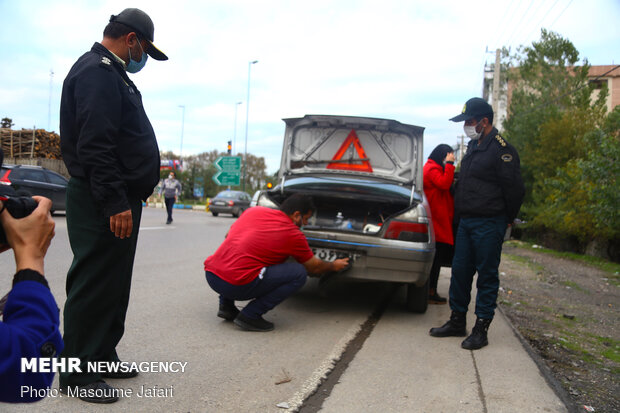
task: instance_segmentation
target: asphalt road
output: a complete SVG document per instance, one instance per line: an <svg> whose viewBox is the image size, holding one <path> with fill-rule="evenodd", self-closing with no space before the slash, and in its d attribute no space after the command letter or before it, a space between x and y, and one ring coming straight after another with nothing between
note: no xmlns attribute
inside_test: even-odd
<svg viewBox="0 0 620 413"><path fill-rule="evenodd" d="M55 394L34 405L0 405L1 412L282 412L297 410L331 412L564 412L566 408L553 392L502 316L498 314L489 333L490 346L477 352L461 350L459 338L436 339L428 335L429 328L443 323L449 315L448 306L431 306L425 315L409 314L404 309L404 292L379 283L357 284L334 282L320 287L316 280L310 280L302 290L266 315L277 327L269 333L246 332L216 317L217 297L204 280L203 260L220 245L234 219L228 216L215 217L200 211L176 210L173 225L165 225L165 212L161 209L144 208L125 334L117 349L122 360L134 362L185 362L185 372L145 372L131 380L107 380L118 388L133 390L133 394L112 405L95 405ZM72 257L66 232L65 217L56 216L56 235L46 259L46 274L60 309L65 304L64 281ZM6 275L13 270L12 256L7 252L0 256ZM440 293L447 296L448 270L440 278ZM9 276L0 285L1 291L10 289ZM334 383L323 381L331 370ZM148 393L140 397L143 387ZM314 398L304 402L314 392Z"/></svg>

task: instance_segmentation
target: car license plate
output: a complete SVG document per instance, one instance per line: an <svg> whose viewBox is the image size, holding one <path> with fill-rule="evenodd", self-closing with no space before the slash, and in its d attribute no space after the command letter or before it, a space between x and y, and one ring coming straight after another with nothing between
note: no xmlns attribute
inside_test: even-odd
<svg viewBox="0 0 620 413"><path fill-rule="evenodd" d="M325 261L332 262L337 259L344 258L350 258L353 262L357 258L357 254L352 254L345 252L328 249L320 248L312 248L313 253L320 259Z"/></svg>
<svg viewBox="0 0 620 413"><path fill-rule="evenodd" d="M215 203L214 201L214 205L225 205L225 202L220 201L216 201Z"/></svg>

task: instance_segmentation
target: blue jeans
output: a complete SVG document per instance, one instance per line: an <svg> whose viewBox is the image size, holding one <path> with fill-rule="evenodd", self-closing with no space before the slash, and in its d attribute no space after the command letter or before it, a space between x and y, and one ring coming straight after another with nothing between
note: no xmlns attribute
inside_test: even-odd
<svg viewBox="0 0 620 413"><path fill-rule="evenodd" d="M292 262L287 262L276 266L267 267L263 274L262 278L258 277L248 284L240 285L235 285L228 283L209 271L205 272L207 281L212 289L220 295L220 305L234 305L234 300L252 300L241 312L248 318L257 319L286 299L304 285L307 277L307 271L303 265Z"/></svg>
<svg viewBox="0 0 620 413"><path fill-rule="evenodd" d="M477 285L477 292L475 313L479 318L493 319L499 287L499 279L498 268L500 264L502 245L507 225L504 215L495 217L485 217L461 218L457 232L454 257L452 264L452 272L449 293L451 309L456 312L466 313L471 299L471 290L474 274L478 272Z"/></svg>

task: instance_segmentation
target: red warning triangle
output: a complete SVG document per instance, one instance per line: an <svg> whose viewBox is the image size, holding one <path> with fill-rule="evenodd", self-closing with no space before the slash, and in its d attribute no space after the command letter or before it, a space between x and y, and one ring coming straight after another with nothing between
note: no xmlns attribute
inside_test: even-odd
<svg viewBox="0 0 620 413"><path fill-rule="evenodd" d="M359 139L354 129L353 128L334 156L331 162L325 167L329 169L348 170L364 172L373 172L372 168ZM360 159L343 160L341 159L351 145L353 145Z"/></svg>

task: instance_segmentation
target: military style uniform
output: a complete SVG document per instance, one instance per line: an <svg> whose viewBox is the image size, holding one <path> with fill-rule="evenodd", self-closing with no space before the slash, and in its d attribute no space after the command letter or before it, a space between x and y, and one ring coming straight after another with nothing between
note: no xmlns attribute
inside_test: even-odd
<svg viewBox="0 0 620 413"><path fill-rule="evenodd" d="M491 132L483 138L479 145L477 140L470 141L467 151L461 162L461 167L455 193L455 214L459 220L452 269L450 288L450 305L452 310L459 313L466 313L471 297L471 288L474 274L478 272L476 306L475 314L482 319L493 319L499 285L498 269L500 261L502 245L507 225L512 223L516 217L524 197L524 188L520 171L520 161L517 151L493 128Z"/></svg>
<svg viewBox="0 0 620 413"><path fill-rule="evenodd" d="M61 357L80 357L83 372L88 361L119 361L115 348L122 336L129 298L133 264L141 215L142 203L152 192L159 179L160 157L154 131L143 108L141 94L127 75L122 61L99 43L95 43L91 50L78 59L64 81L61 101L60 120L61 148L64 161L71 176L67 191L67 227L74 258L67 275L66 289L67 297L64 312L64 333L65 349ZM126 210L132 211L133 230L130 238L118 239L110 230L110 217ZM60 387L86 385L101 379L99 373L61 373Z"/></svg>

